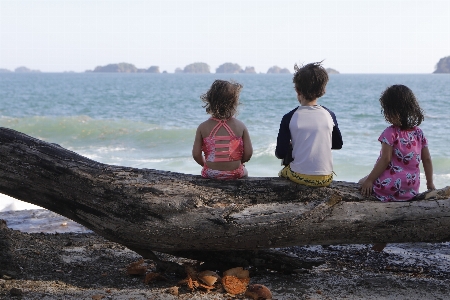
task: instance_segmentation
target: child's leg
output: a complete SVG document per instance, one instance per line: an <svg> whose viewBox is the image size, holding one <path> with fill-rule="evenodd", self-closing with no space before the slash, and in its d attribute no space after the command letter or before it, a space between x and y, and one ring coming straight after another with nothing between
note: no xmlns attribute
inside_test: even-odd
<svg viewBox="0 0 450 300"><path fill-rule="evenodd" d="M248 172L246 168L245 167L244 165L243 167L243 171L244 175L240 178L248 178Z"/></svg>

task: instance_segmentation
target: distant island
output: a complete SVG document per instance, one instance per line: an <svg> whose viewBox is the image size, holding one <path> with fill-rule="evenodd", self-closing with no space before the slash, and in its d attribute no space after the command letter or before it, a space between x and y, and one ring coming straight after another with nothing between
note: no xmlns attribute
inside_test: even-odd
<svg viewBox="0 0 450 300"><path fill-rule="evenodd" d="M210 67L208 64L201 62L195 62L197 63L193 63L186 66L182 72L183 73L210 73ZM177 72L175 73L179 73L181 72Z"/></svg>
<svg viewBox="0 0 450 300"><path fill-rule="evenodd" d="M255 68L251 66L248 66L244 68L246 69L242 69L240 65L238 64L228 62L221 65L216 69L216 73L239 74L237 73L246 74L256 74Z"/></svg>
<svg viewBox="0 0 450 300"><path fill-rule="evenodd" d="M39 70L32 70L26 67L22 66L17 68L16 68L14 72L19 73L41 73L41 71ZM13 72L9 70L4 68L0 68L0 73L11 73Z"/></svg>
<svg viewBox="0 0 450 300"><path fill-rule="evenodd" d="M290 74L290 71L286 68L281 68L277 66L272 66L274 67L269 68L267 72L267 74Z"/></svg>
<svg viewBox="0 0 450 300"><path fill-rule="evenodd" d="M15 69L16 74L17 73L41 73L41 71L39 70L32 70L26 67L22 66Z"/></svg>
<svg viewBox="0 0 450 300"><path fill-rule="evenodd" d="M126 63L119 63L117 64L109 64L105 66L97 66L93 71L87 70L85 72L107 73L160 73L159 67L157 66L152 66L147 69L140 69L136 67L132 64Z"/></svg>
<svg viewBox="0 0 450 300"><path fill-rule="evenodd" d="M147 69L140 69L132 64L127 63L123 63L113 64L109 64L105 66L98 66L93 70L87 70L84 72L111 73L154 73L161 74L160 70L158 66L152 66ZM218 74L258 74L253 66L246 66L244 70L239 64L235 63L227 62L216 68L215 73ZM197 62L186 65L183 69L179 68L174 69L174 73L199 74L211 74L210 67L207 63L201 62ZM292 74L287 68L281 68L276 65L268 69L267 74ZM328 74L341 74L336 70L328 67L326 70ZM161 73L166 74L166 70Z"/></svg>
<svg viewBox="0 0 450 300"><path fill-rule="evenodd" d="M245 70L241 70L240 73L249 74L256 74L255 68L251 66L247 66L246 68L245 66Z"/></svg>
<svg viewBox="0 0 450 300"><path fill-rule="evenodd" d="M232 74L241 73L239 72L243 69L237 64L228 62L221 65L217 68L216 69L216 73L225 73Z"/></svg>
<svg viewBox="0 0 450 300"><path fill-rule="evenodd" d="M448 57L441 58L437 64L436 65L436 70L432 73L450 73L450 56L446 56Z"/></svg>
<svg viewBox="0 0 450 300"><path fill-rule="evenodd" d="M326 72L329 74L340 74L340 72L334 69L330 68L326 68Z"/></svg>
<svg viewBox="0 0 450 300"><path fill-rule="evenodd" d="M165 71L161 72L159 66L151 66L146 69L137 68L135 65L123 62L122 63L110 64L103 66L98 66L93 70L85 70L86 73L94 72L97 73L145 73L166 74L169 72ZM240 65L236 63L226 62L216 68L215 73L218 74L258 74L253 66L246 66L244 70ZM186 65L183 69L178 66L174 71L174 73L199 74L211 74L210 67L207 63L201 62L197 62ZM288 68L281 68L275 65L271 67L267 70L267 74L291 74ZM340 74L340 72L331 68L326 68L327 74ZM10 72L6 69L0 69L0 72Z"/></svg>

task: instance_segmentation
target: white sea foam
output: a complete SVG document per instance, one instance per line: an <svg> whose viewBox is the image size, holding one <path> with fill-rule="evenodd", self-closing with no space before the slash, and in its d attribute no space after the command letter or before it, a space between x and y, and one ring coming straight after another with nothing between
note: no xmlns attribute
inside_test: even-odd
<svg viewBox="0 0 450 300"><path fill-rule="evenodd" d="M276 143L271 143L263 147L259 147L255 149L254 150L252 158L253 157L258 157L267 155L274 156L276 145Z"/></svg>
<svg viewBox="0 0 450 300"><path fill-rule="evenodd" d="M41 207L25 202L21 201L3 194L0 194L0 212L9 211L21 210L32 209L41 209Z"/></svg>

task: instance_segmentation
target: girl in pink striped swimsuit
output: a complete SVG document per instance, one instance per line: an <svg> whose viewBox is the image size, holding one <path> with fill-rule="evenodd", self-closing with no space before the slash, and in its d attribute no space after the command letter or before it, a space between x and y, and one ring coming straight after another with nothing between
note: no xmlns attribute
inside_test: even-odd
<svg viewBox="0 0 450 300"><path fill-rule="evenodd" d="M220 179L238 179L249 175L243 164L251 159L253 151L251 141L247 128L242 122L233 117L236 113L239 102L239 95L243 85L237 83L221 80L215 80L209 90L200 97L205 103L206 112L213 116L199 125L197 129L192 152L193 157L196 162L203 167L201 174L203 178Z"/></svg>

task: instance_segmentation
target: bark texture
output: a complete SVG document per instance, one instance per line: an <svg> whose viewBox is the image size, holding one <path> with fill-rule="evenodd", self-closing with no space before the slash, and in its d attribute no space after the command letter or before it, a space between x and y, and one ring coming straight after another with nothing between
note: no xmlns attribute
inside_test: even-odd
<svg viewBox="0 0 450 300"><path fill-rule="evenodd" d="M0 128L0 193L40 206L69 218L83 225L109 240L122 244L146 257L152 257L153 250L192 258L202 252L221 251L247 251L310 244L344 244L386 242L441 242L450 240L450 187L422 195L416 201L389 203L382 203L373 198L365 199L359 193L357 183L335 182L328 188L314 188L302 186L281 178L253 178L231 181L206 180L199 176L149 169L140 169L102 164L63 148L58 145L45 142L7 128Z"/></svg>

